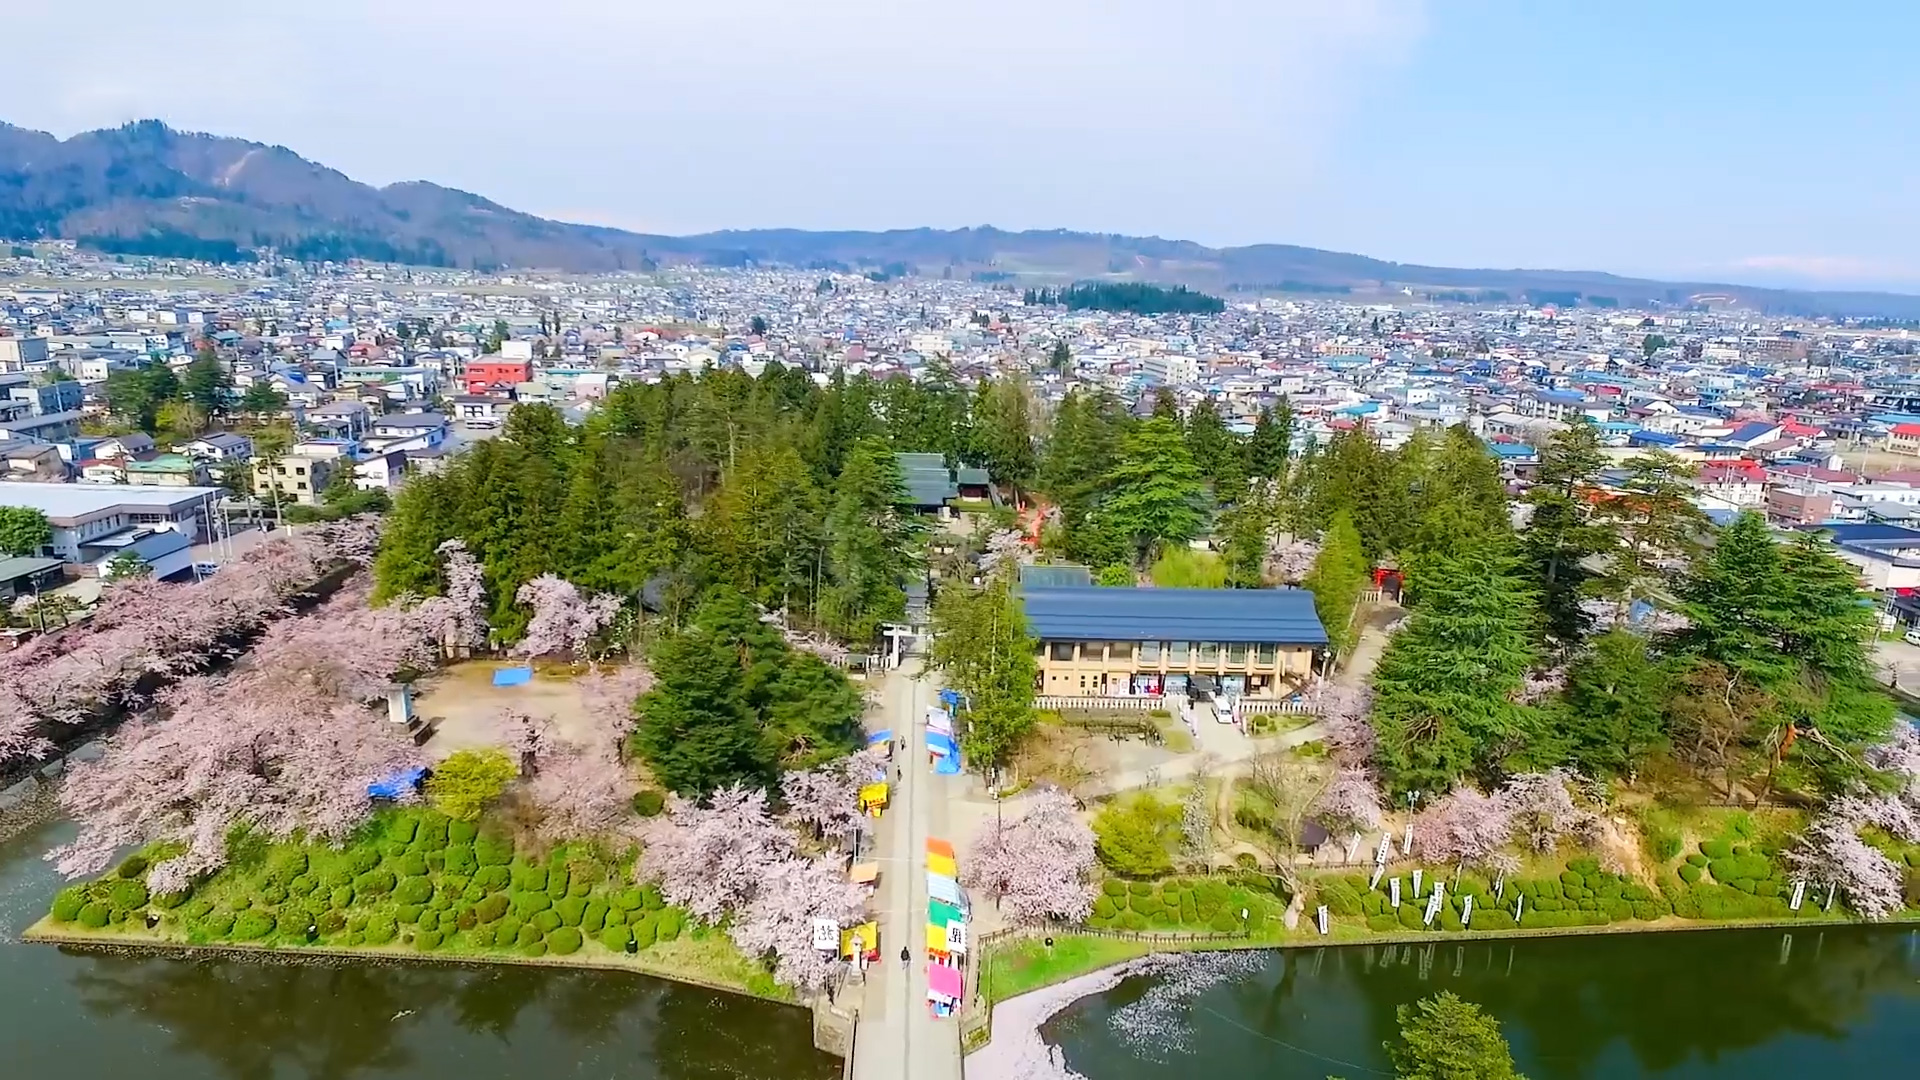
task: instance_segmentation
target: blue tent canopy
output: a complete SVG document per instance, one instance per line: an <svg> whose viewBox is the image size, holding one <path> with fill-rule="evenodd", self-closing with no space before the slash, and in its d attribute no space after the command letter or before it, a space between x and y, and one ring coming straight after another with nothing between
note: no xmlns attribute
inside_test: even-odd
<svg viewBox="0 0 1920 1080"><path fill-rule="evenodd" d="M957 746L952 738L942 733L935 731L929 731L926 736L928 747L930 752L951 757L957 756L958 750Z"/></svg>
<svg viewBox="0 0 1920 1080"><path fill-rule="evenodd" d="M368 784L367 793L370 798L397 800L416 789L427 770L421 766L403 770L381 780Z"/></svg>
<svg viewBox="0 0 1920 1080"><path fill-rule="evenodd" d="M493 676L493 685L502 687L524 685L531 681L533 673L531 666L505 668L496 671Z"/></svg>
<svg viewBox="0 0 1920 1080"><path fill-rule="evenodd" d="M878 745L892 740L892 733L890 729L886 729L874 732L868 735L866 742L868 746Z"/></svg>
<svg viewBox="0 0 1920 1080"><path fill-rule="evenodd" d="M960 692L950 689L942 689L939 693L940 700L950 708L957 708L960 704L962 699Z"/></svg>

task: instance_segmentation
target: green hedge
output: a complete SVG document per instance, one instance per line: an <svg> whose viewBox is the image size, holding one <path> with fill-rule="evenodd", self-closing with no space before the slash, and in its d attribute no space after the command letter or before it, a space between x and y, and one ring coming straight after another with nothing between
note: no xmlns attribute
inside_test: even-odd
<svg viewBox="0 0 1920 1080"><path fill-rule="evenodd" d="M1350 917L1362 914L1362 891L1352 879L1337 878L1323 881L1317 887L1318 902L1327 905L1330 915Z"/></svg>
<svg viewBox="0 0 1920 1080"><path fill-rule="evenodd" d="M537 927L543 934L558 928L562 925L562 920L559 914L550 908L535 913L530 921L530 925Z"/></svg>
<svg viewBox="0 0 1920 1080"><path fill-rule="evenodd" d="M631 934L639 949L644 950L652 946L660 936L659 917L650 915L642 917L631 926Z"/></svg>
<svg viewBox="0 0 1920 1080"><path fill-rule="evenodd" d="M1367 924L1370 929L1379 932L1390 932L1399 928L1398 920L1393 916L1385 914L1376 914L1367 917Z"/></svg>
<svg viewBox="0 0 1920 1080"><path fill-rule="evenodd" d="M659 912L656 919L656 939L663 942L676 940L681 933L684 917L678 909L666 908Z"/></svg>
<svg viewBox="0 0 1920 1080"><path fill-rule="evenodd" d="M489 892L495 892L505 889L510 883L511 877L509 868L503 865L481 865L473 875L472 882Z"/></svg>
<svg viewBox="0 0 1920 1080"><path fill-rule="evenodd" d="M502 893L494 893L476 904L474 910L480 922L491 923L498 921L507 913L510 903L508 896Z"/></svg>
<svg viewBox="0 0 1920 1080"><path fill-rule="evenodd" d="M556 897L565 897L568 891L569 881L569 870L566 864L558 863L548 868L546 882L546 892L550 895Z"/></svg>
<svg viewBox="0 0 1920 1080"><path fill-rule="evenodd" d="M1712 840L1702 841L1699 846L1701 853L1709 860L1729 858L1733 856L1732 844L1729 840Z"/></svg>
<svg viewBox="0 0 1920 1080"><path fill-rule="evenodd" d="M583 939L580 930L571 926L564 926L553 931L548 938L548 945L551 952L557 955L569 955L579 950Z"/></svg>
<svg viewBox="0 0 1920 1080"><path fill-rule="evenodd" d="M78 918L87 901L84 889L79 886L72 886L63 890L55 897L50 910L51 917L60 922L69 923Z"/></svg>
<svg viewBox="0 0 1920 1080"><path fill-rule="evenodd" d="M321 933L329 935L336 934L342 931L347 926L347 917L342 911L330 909L319 916L318 926Z"/></svg>
<svg viewBox="0 0 1920 1080"><path fill-rule="evenodd" d="M572 928L581 925L588 901L583 898L570 896L557 902L553 908L558 917L561 924Z"/></svg>
<svg viewBox="0 0 1920 1080"><path fill-rule="evenodd" d="M624 953L628 943L633 940L633 930L625 925L607 927L599 933L599 939L603 946L610 951L618 953Z"/></svg>
<svg viewBox="0 0 1920 1080"><path fill-rule="evenodd" d="M77 915L78 920L83 927L90 929L101 929L107 925L111 917L111 909L106 905L96 902L90 902L83 905Z"/></svg>
<svg viewBox="0 0 1920 1080"><path fill-rule="evenodd" d="M379 865L381 858L379 851L370 845L351 847L347 853L347 871L356 876L372 871Z"/></svg>
<svg viewBox="0 0 1920 1080"><path fill-rule="evenodd" d="M667 906L664 898L657 885L650 883L643 886L640 890L642 905L645 910L656 912L662 910Z"/></svg>
<svg viewBox="0 0 1920 1080"><path fill-rule="evenodd" d="M663 793L654 789L643 789L635 794L632 800L632 805L636 813L643 817L654 817L661 813L665 805L665 798Z"/></svg>
<svg viewBox="0 0 1920 1080"><path fill-rule="evenodd" d="M1093 917L1105 920L1111 920L1117 916L1117 909L1111 895L1103 894L1094 901L1092 913Z"/></svg>
<svg viewBox="0 0 1920 1080"><path fill-rule="evenodd" d="M415 935L414 942L415 948L424 951L431 951L438 948L443 943L443 934L437 930L425 930Z"/></svg>
<svg viewBox="0 0 1920 1080"><path fill-rule="evenodd" d="M1678 869L1678 876L1688 885L1692 885L1702 880L1703 872L1701 867L1689 862L1681 865Z"/></svg>
<svg viewBox="0 0 1920 1080"><path fill-rule="evenodd" d="M547 894L539 892L527 892L514 898L514 909L524 919L535 913L547 910L552 907L552 900Z"/></svg>
<svg viewBox="0 0 1920 1080"><path fill-rule="evenodd" d="M496 866L507 867L513 859L513 848L510 842L495 838L491 838L483 835L474 839L474 847L477 860L482 867Z"/></svg>
<svg viewBox="0 0 1920 1080"><path fill-rule="evenodd" d="M524 955L530 957L538 957L546 955L549 946L543 941L536 941L519 946L519 951Z"/></svg>
<svg viewBox="0 0 1920 1080"><path fill-rule="evenodd" d="M393 940L399 930L394 917L387 915L381 915L370 918L365 933L365 940L370 945L383 945Z"/></svg>
<svg viewBox="0 0 1920 1080"><path fill-rule="evenodd" d="M404 845L412 843L416 838L419 825L418 819L410 814L400 814L390 819L386 831L387 841Z"/></svg>
<svg viewBox="0 0 1920 1080"><path fill-rule="evenodd" d="M450 845L445 851L443 865L447 872L468 875L473 874L479 865L473 848L466 844Z"/></svg>
<svg viewBox="0 0 1920 1080"><path fill-rule="evenodd" d="M448 829L448 836L450 845L471 845L478 836L478 826L470 822L455 820L449 822Z"/></svg>
<svg viewBox="0 0 1920 1080"><path fill-rule="evenodd" d="M239 914L235 921L230 935L237 940L250 941L261 939L273 932L275 925L273 917L262 911L249 910Z"/></svg>
<svg viewBox="0 0 1920 1080"><path fill-rule="evenodd" d="M353 887L356 894L365 897L377 897L386 895L394 889L397 879L390 870L376 869L363 874L356 878Z"/></svg>
<svg viewBox="0 0 1920 1080"><path fill-rule="evenodd" d="M608 911L607 904L597 899L587 904L584 910L580 925L584 933L591 935L600 931L606 924L606 918Z"/></svg>
<svg viewBox="0 0 1920 1080"><path fill-rule="evenodd" d="M402 924L416 924L425 910L424 905L399 905L396 914L398 919Z"/></svg>
<svg viewBox="0 0 1920 1080"><path fill-rule="evenodd" d="M515 941L517 945L524 946L542 940L544 933L541 929L532 924L524 924L520 928Z"/></svg>

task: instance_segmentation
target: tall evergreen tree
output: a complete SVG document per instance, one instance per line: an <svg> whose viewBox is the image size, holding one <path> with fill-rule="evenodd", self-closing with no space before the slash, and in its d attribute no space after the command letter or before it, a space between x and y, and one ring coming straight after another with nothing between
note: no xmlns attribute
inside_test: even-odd
<svg viewBox="0 0 1920 1080"><path fill-rule="evenodd" d="M1248 475L1254 479L1278 480L1284 476L1287 468L1293 434L1294 420L1291 406L1287 397L1282 396L1274 407L1262 409L1256 421L1255 429L1248 443Z"/></svg>
<svg viewBox="0 0 1920 1080"><path fill-rule="evenodd" d="M867 437L854 445L836 482L833 505L827 521L826 580L819 606L824 623L840 636L855 642L875 642L882 623L898 620L904 614L905 596L902 588L911 564L910 546L915 532L914 524L900 512L906 498L902 471L883 439Z"/></svg>
<svg viewBox="0 0 1920 1080"><path fill-rule="evenodd" d="M1357 640L1358 632L1354 619L1360 596L1367 586L1369 566L1361 539L1349 513L1338 511L1322 538L1321 548L1301 585L1313 593L1316 611L1328 636L1330 649L1336 657L1346 654Z"/></svg>
<svg viewBox="0 0 1920 1080"><path fill-rule="evenodd" d="M1600 522L1617 532L1621 543L1606 582L1607 592L1619 600L1616 621L1624 621L1634 602L1656 588L1672 563L1691 560L1698 549L1708 521L1692 501L1694 467L1662 450L1631 458L1624 464L1628 475L1617 485L1620 493L1595 506Z"/></svg>
<svg viewBox="0 0 1920 1080"><path fill-rule="evenodd" d="M1237 498L1246 480L1243 451L1239 438L1228 429L1211 398L1203 398L1190 412L1187 425L1187 444L1193 460L1205 478L1210 482L1217 497L1224 501Z"/></svg>
<svg viewBox="0 0 1920 1080"><path fill-rule="evenodd" d="M1592 495L1599 490L1598 477L1604 462L1596 427L1581 421L1555 433L1540 453L1540 468L1525 498L1532 512L1522 538L1523 550L1541 590L1542 628L1556 648L1573 649L1585 634L1592 619L1581 604L1590 597L1596 573L1587 567L1587 559L1611 555L1619 540L1612 528L1592 512Z"/></svg>
<svg viewBox="0 0 1920 1080"><path fill-rule="evenodd" d="M1124 437L1120 462L1108 476L1105 496L1099 511L1109 527L1130 540L1136 565L1146 566L1154 549L1164 543L1184 543L1198 535L1205 520L1203 506L1205 495L1200 471L1193 461L1181 430L1174 421L1156 416L1133 429Z"/></svg>

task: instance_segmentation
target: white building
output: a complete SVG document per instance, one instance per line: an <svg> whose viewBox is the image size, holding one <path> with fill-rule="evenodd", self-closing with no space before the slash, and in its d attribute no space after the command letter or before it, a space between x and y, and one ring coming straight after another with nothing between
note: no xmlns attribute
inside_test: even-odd
<svg viewBox="0 0 1920 1080"><path fill-rule="evenodd" d="M55 484L0 481L0 506L27 507L45 514L54 532L50 554L76 564L92 563L99 543L128 530L174 531L183 534L190 544L198 539L210 518L210 509L229 494L223 487L144 487L96 484Z"/></svg>

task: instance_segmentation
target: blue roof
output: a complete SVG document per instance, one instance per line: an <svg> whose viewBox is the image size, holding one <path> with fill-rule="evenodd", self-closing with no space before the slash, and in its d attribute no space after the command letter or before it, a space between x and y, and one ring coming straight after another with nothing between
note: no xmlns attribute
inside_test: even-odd
<svg viewBox="0 0 1920 1080"><path fill-rule="evenodd" d="M1021 595L1032 634L1043 640L1206 641L1320 645L1329 640L1314 609L1314 595L1308 590L1071 587L1024 589Z"/></svg>
<svg viewBox="0 0 1920 1080"><path fill-rule="evenodd" d="M1780 425L1769 422L1748 422L1736 427L1726 438L1731 442L1741 443L1754 441L1780 429Z"/></svg>
<svg viewBox="0 0 1920 1080"><path fill-rule="evenodd" d="M1490 448L1496 457L1507 458L1524 458L1537 456L1538 452L1534 447L1525 444L1509 443L1490 443Z"/></svg>
<svg viewBox="0 0 1920 1080"><path fill-rule="evenodd" d="M1678 445L1684 441L1683 437L1676 434L1665 433L1645 430L1639 430L1628 436L1631 444L1662 446L1673 446Z"/></svg>

